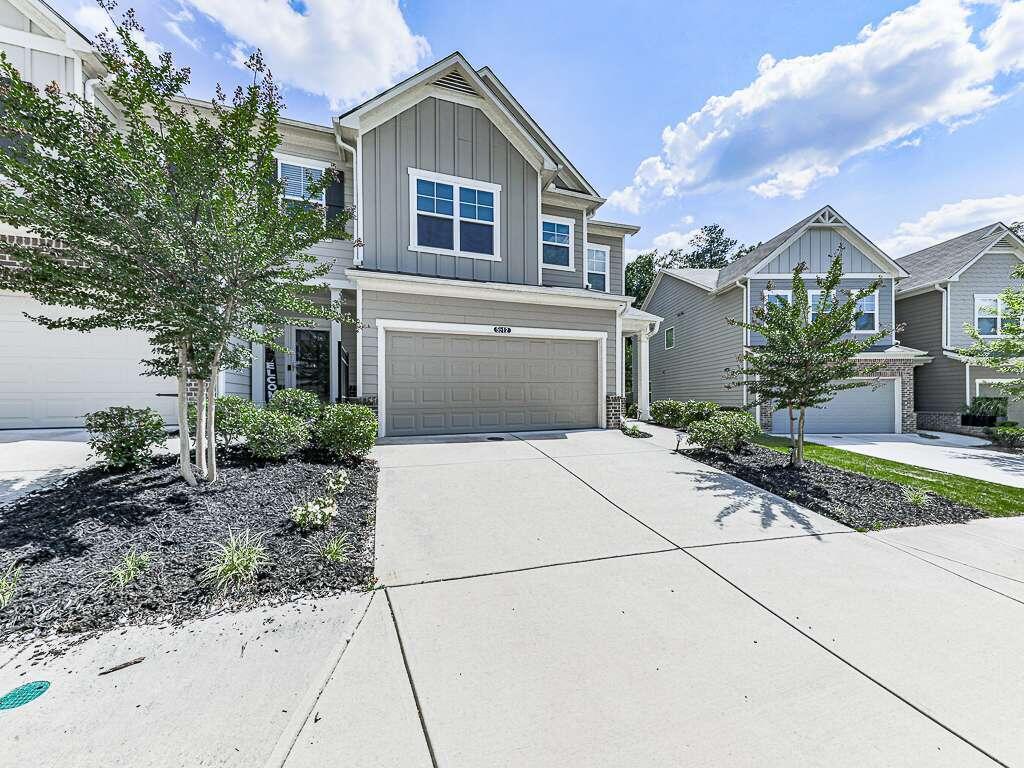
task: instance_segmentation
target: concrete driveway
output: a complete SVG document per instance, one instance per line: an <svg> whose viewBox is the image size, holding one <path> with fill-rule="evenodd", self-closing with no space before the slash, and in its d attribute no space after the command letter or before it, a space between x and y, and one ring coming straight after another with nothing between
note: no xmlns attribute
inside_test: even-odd
<svg viewBox="0 0 1024 768"><path fill-rule="evenodd" d="M862 535L672 452L674 434L657 428L651 440L633 440L611 431L389 441L375 451L381 464L377 570L384 587L374 593L208 620L176 631L132 630L80 645L60 660L31 667L25 651L0 664L0 691L35 678L55 681L46 697L0 718L18 738L6 743L0 764L108 765L130 756L134 765L381 766L967 766L1024 765L1019 713L1024 705L1024 659L1019 650L1019 629L1024 623L1024 520L986 520L966 525ZM97 678L104 665L144 654L145 663Z"/></svg>
<svg viewBox="0 0 1024 768"><path fill-rule="evenodd" d="M925 468L1017 487L1024 487L1024 455L1014 454L985 447L990 445L989 441L968 436L938 432L926 432L931 438L916 434L852 435L837 435L819 434L806 436L810 441L874 457L887 459Z"/></svg>

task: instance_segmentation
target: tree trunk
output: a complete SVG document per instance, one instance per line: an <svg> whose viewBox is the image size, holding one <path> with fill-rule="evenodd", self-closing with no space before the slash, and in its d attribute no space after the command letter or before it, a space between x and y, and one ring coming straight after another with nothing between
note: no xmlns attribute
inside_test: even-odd
<svg viewBox="0 0 1024 768"><path fill-rule="evenodd" d="M179 446L179 467L181 475L188 485L195 487L198 483L192 470L190 455L190 431L188 423L187 384L188 369L186 349L183 345L179 347L178 394Z"/></svg>
<svg viewBox="0 0 1024 768"><path fill-rule="evenodd" d="M217 465L215 426L216 390L219 372L216 362L211 369L206 400L206 422L207 432L206 441L207 445L206 478L208 482L215 482L218 476Z"/></svg>
<svg viewBox="0 0 1024 768"><path fill-rule="evenodd" d="M802 468L804 465L804 450L805 409L800 407L797 425L797 429L796 442L793 455L793 460L790 464L795 468Z"/></svg>
<svg viewBox="0 0 1024 768"><path fill-rule="evenodd" d="M197 389L195 443L195 460L198 476L205 477L207 473L206 462L206 444L207 430L206 426L207 406L207 380L199 380Z"/></svg>

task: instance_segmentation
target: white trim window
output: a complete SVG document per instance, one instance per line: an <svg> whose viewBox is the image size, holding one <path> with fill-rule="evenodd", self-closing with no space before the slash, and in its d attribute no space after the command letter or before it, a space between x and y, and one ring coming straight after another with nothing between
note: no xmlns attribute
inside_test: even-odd
<svg viewBox="0 0 1024 768"><path fill-rule="evenodd" d="M664 329L664 348L667 350L674 348L674 326L671 326Z"/></svg>
<svg viewBox="0 0 1024 768"><path fill-rule="evenodd" d="M567 271L575 271L573 252L575 223L574 219L552 216L542 216L541 225L541 247L543 268Z"/></svg>
<svg viewBox="0 0 1024 768"><path fill-rule="evenodd" d="M771 290L765 290L763 293L763 303L766 305L770 303L781 303L780 299L785 299L786 303L788 304L792 302L792 291L787 289L775 289Z"/></svg>
<svg viewBox="0 0 1024 768"><path fill-rule="evenodd" d="M818 313L818 308L821 302L821 297L824 291L820 290L808 290L808 322L812 324L815 320Z"/></svg>
<svg viewBox="0 0 1024 768"><path fill-rule="evenodd" d="M1021 322L1014 323L1012 318L1008 317L1005 303L999 295L989 295L975 294L974 299L975 307L974 311L975 317L974 323L979 336L990 338L1000 337L1011 328L1016 328Z"/></svg>
<svg viewBox="0 0 1024 768"><path fill-rule="evenodd" d="M410 239L409 250L445 255L452 255L500 262L500 185L409 168L410 226Z"/></svg>
<svg viewBox="0 0 1024 768"><path fill-rule="evenodd" d="M879 326L879 317L878 313L879 305L879 295L877 290L873 293L862 297L856 302L856 309L863 313L854 321L852 333L870 334L878 332Z"/></svg>
<svg viewBox="0 0 1024 768"><path fill-rule="evenodd" d="M595 291L610 292L609 268L610 258L610 247L602 245L588 243L586 249L586 280L588 288Z"/></svg>
<svg viewBox="0 0 1024 768"><path fill-rule="evenodd" d="M326 204L325 189L315 196L309 195L309 188L322 180L324 171L329 167L331 163L286 155L276 155L278 172L278 178L283 187L283 199L302 203L313 202L322 205Z"/></svg>

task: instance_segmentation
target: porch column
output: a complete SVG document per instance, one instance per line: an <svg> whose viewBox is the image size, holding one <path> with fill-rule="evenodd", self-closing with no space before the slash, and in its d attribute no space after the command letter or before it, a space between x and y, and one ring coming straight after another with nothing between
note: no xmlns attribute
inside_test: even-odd
<svg viewBox="0 0 1024 768"><path fill-rule="evenodd" d="M330 403L337 402L339 395L339 349L341 337L341 323L332 319L330 326L330 346L329 350L330 372ZM337 304L340 300L340 289L331 288L330 292L332 305Z"/></svg>
<svg viewBox="0 0 1024 768"><path fill-rule="evenodd" d="M649 331L645 330L637 334L635 348L637 353L634 358L634 365L637 369L637 397L638 415L641 420L650 418L649 373Z"/></svg>
<svg viewBox="0 0 1024 768"><path fill-rule="evenodd" d="M252 360L250 369L251 373L251 400L258 405L265 405L265 346L260 343L252 343ZM263 326L256 326L259 332L263 331Z"/></svg>

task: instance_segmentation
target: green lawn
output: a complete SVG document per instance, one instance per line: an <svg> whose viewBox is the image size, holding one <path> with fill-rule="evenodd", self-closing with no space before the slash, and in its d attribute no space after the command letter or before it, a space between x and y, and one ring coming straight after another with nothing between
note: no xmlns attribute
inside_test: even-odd
<svg viewBox="0 0 1024 768"><path fill-rule="evenodd" d="M920 489L986 512L993 516L1014 516L1024 514L1024 489L927 469L879 458L875 458L831 447L807 442L805 446L805 458L837 468ZM764 435L756 440L758 444L783 453L789 453L789 439Z"/></svg>

